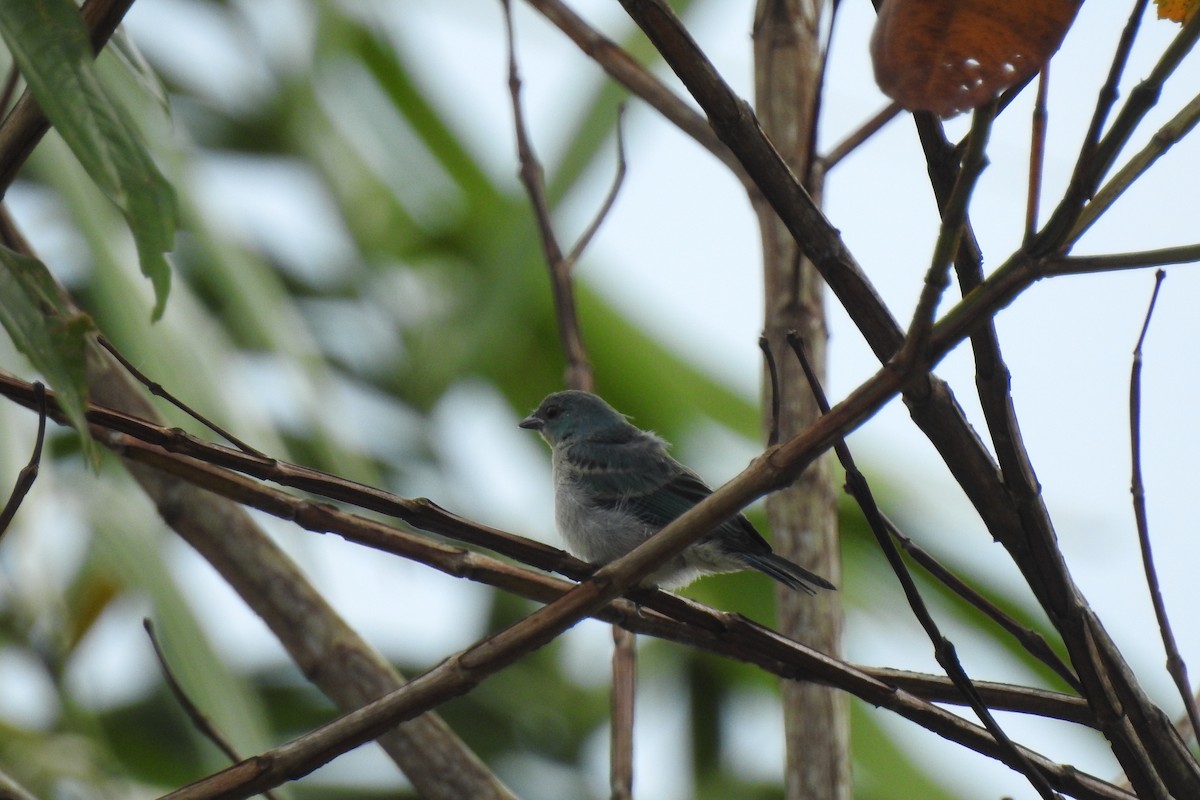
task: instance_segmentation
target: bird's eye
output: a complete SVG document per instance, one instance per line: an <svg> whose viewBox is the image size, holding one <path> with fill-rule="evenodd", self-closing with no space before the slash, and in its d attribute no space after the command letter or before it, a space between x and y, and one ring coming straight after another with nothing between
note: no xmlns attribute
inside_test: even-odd
<svg viewBox="0 0 1200 800"><path fill-rule="evenodd" d="M550 420L554 419L561 415L561 410L557 407L550 407L545 411L545 415L546 419Z"/></svg>

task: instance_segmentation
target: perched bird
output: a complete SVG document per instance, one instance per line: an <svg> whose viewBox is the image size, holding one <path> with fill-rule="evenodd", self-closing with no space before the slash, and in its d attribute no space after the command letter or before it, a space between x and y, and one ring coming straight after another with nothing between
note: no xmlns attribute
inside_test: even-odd
<svg viewBox="0 0 1200 800"><path fill-rule="evenodd" d="M579 391L550 393L533 413L519 423L520 427L538 431L552 449L556 523L570 553L593 564L606 564L624 555L713 492L695 473L667 455L667 443L655 434L635 427L597 395ZM719 526L645 579L643 584L679 589L701 575L755 569L796 590L813 594L815 587L835 589L828 581L776 554L745 517L739 514Z"/></svg>

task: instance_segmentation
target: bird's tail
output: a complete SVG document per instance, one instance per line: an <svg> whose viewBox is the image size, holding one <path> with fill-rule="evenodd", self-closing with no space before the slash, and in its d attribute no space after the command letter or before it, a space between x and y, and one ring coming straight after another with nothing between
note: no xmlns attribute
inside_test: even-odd
<svg viewBox="0 0 1200 800"><path fill-rule="evenodd" d="M740 553L736 556L748 566L769 576L794 590L815 594L815 588L836 590L835 586L825 579L798 565L774 553Z"/></svg>

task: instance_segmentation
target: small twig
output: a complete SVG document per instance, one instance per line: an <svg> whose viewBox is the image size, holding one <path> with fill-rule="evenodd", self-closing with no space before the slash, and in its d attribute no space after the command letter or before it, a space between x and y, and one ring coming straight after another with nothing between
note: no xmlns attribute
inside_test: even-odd
<svg viewBox="0 0 1200 800"><path fill-rule="evenodd" d="M192 701L188 696L174 675L154 630L153 624L149 618L143 618L143 626L149 638L167 686L185 713L200 733L211 742L233 763L241 762L242 757ZM262 791L263 796L277 800L276 796L269 791Z"/></svg>
<svg viewBox="0 0 1200 800"><path fill-rule="evenodd" d="M1039 206L1042 184L1047 128L1047 96L1049 80L1049 62L1041 70L1031 123L1031 133L1029 177L1024 241L1029 242L1037 228Z"/></svg>
<svg viewBox="0 0 1200 800"><path fill-rule="evenodd" d="M930 266L905 341L897 356L897 361L902 365L920 366L928 361L928 348L938 302L949 284L948 273L959 247L967 217L967 207L976 182L986 163L985 150L996 108L995 102L974 111L972 126L962 164L942 215L942 221Z"/></svg>
<svg viewBox="0 0 1200 800"><path fill-rule="evenodd" d="M39 412L38 428L33 451L27 464L19 473L13 489L3 511L0 511L0 537L3 537L24 499L32 487L38 475L44 440L47 416L46 394L44 385L38 381L33 384Z"/></svg>
<svg viewBox="0 0 1200 800"><path fill-rule="evenodd" d="M1098 94L1096 107L1081 152L1081 159L1086 158L1088 149L1094 149L1098 142L1106 120L1119 95L1118 88L1140 27L1140 23L1148 4L1148 0L1135 0L1134 4L1118 42L1106 81Z"/></svg>
<svg viewBox="0 0 1200 800"><path fill-rule="evenodd" d="M898 103L892 102L831 149L828 153L819 159L822 168L825 173L831 170L841 161L881 129L889 122L899 115L902 110Z"/></svg>
<svg viewBox="0 0 1200 800"><path fill-rule="evenodd" d="M758 341L768 371L771 408L771 426L767 443L769 447L778 444L780 432L780 413L781 407L779 379L776 362L770 349L770 345L766 334L761 334Z"/></svg>
<svg viewBox="0 0 1200 800"><path fill-rule="evenodd" d="M1062 249L1071 242L1071 233L1076 227L1085 204L1093 195L1098 184L1143 118L1157 102L1163 85L1195 45L1200 35L1200 14L1184 26L1164 52L1148 76L1135 87L1107 133L1091 148L1091 138L1102 123L1100 107L1085 143L1065 195L1045 226L1028 248L1030 255L1039 256ZM1118 48L1118 61L1126 57L1125 49L1130 46L1140 15L1146 4L1146 0L1139 0ZM1115 101L1115 85L1106 85L1101 95L1111 90ZM1113 73L1119 73L1118 63L1114 60Z"/></svg>
<svg viewBox="0 0 1200 800"><path fill-rule="evenodd" d="M1077 241L1124 192L1161 157L1188 134L1200 120L1200 95L1197 95L1169 121L1158 130L1144 147L1135 155L1106 183L1096 192L1095 196L1082 210L1069 236L1071 242Z"/></svg>
<svg viewBox="0 0 1200 800"><path fill-rule="evenodd" d="M878 507L864 475L859 471L845 440L834 442L833 449L846 474L846 489L857 501L875 538L897 577L913 612L934 646L935 658L962 694L985 727L1012 758L1015 766L1045 800L1060 800L1060 796L1050 785L1043 774L1035 768L997 722L964 669L952 642L940 632L898 550L889 536L882 512ZM831 408L823 389L807 357L803 343L793 330L787 338L799 361L822 414L828 414Z"/></svg>
<svg viewBox="0 0 1200 800"><path fill-rule="evenodd" d="M1002 92L997 100L997 107L996 116L999 117L1016 99L1024 90L1040 73L1036 73L1025 78Z"/></svg>
<svg viewBox="0 0 1200 800"><path fill-rule="evenodd" d="M1087 256L1072 256L1046 261L1040 269L1041 274L1048 276L1072 275L1146 268L1177 264L1186 264L1200 262L1200 243L1182 246L1135 252Z"/></svg>
<svg viewBox="0 0 1200 800"><path fill-rule="evenodd" d="M1178 649L1164 602L1154 561L1148 526L1145 493L1141 464L1141 396L1142 350L1165 273L1160 269L1156 274L1154 287L1145 318L1133 355L1130 384L1130 427L1132 474L1131 489L1136 524L1146 579L1167 658L1166 666L1179 691L1195 734L1200 738L1200 716L1188 676L1186 664Z"/></svg>
<svg viewBox="0 0 1200 800"><path fill-rule="evenodd" d="M515 32L511 10L511 0L501 0L504 11L508 61L508 80L520 166L519 176L529 196L537 224L544 256L549 270L560 340L567 362L565 383L572 388L592 390L594 378L582 337L572 284L572 270L581 254L611 210L626 173L623 137L618 116L617 134L618 164L613 184L598 213L571 251L565 255L554 231L544 180L544 170L531 143L520 96L522 84L516 58Z"/></svg>
<svg viewBox="0 0 1200 800"><path fill-rule="evenodd" d="M752 185L743 166L716 134L706 118L697 112L616 43L600 33L559 0L527 0L528 4L575 43L582 52L604 70L610 77L648 105L719 160L748 188Z"/></svg>
<svg viewBox="0 0 1200 800"><path fill-rule="evenodd" d="M612 660L614 680L612 699L611 737L610 744L610 787L612 800L633 800L633 732L636 686L636 634L614 623L612 630L614 645ZM626 676L621 680L616 680L616 676Z"/></svg>
<svg viewBox="0 0 1200 800"><path fill-rule="evenodd" d="M119 363L153 395L162 398L194 419L244 452L265 459L269 457L242 441L215 423L211 421L171 394L164 387L150 379L121 354L104 336L97 336L97 343L111 354Z"/></svg>
<svg viewBox="0 0 1200 800"><path fill-rule="evenodd" d="M1104 125L1118 97L1118 86L1140 27L1140 22L1149 0L1135 0L1134 6L1122 32L1105 83L1098 94L1092 118L1080 149L1070 182L1058 208L1040 237L1041 245L1027 239L1027 244L1041 251L1048 251L1061 245L1059 239L1065 231L1059 228L1074 227L1085 204L1091 197L1104 169L1095 162Z"/></svg>
<svg viewBox="0 0 1200 800"><path fill-rule="evenodd" d="M565 269L572 270L586 248L610 212L624 182L627 167L623 129L625 103L618 105L615 128L617 151L617 166L609 191L596 214L565 258Z"/></svg>

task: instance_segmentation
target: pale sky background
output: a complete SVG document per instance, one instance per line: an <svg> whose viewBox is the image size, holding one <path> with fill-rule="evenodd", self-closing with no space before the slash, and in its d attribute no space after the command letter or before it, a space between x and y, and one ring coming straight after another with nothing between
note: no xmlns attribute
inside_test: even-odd
<svg viewBox="0 0 1200 800"><path fill-rule="evenodd" d="M1164 658L1141 572L1129 497L1128 379L1132 352L1153 284L1152 270L1043 281L996 318L1021 424L1070 569L1155 699L1174 716L1181 706L1161 665ZM719 163L635 101L626 117L629 175L618 203L579 270L579 277L613 300L670 347L752 399L758 393L762 293L756 223L740 188ZM1195 350L1200 334L1200 280L1193 266L1171 267L1146 346L1143 401L1144 467L1159 576L1184 657L1200 672L1200 594L1193 577L1200 553L1191 498L1200 434L1193 408L1200 386ZM514 186L516 171L499 4L493 0L408 0L352 3L394 35L419 80L496 179ZM907 323L927 266L937 223L911 121L900 117L828 177L826 212L897 317ZM376 647L432 663L482 633L460 623L478 613L478 588L375 553L268 523L295 551L326 595ZM127 18L130 34L154 60L222 105L252 104L271 63L304 65L314 23L303 4L282 0L234 2L236 24L189 0L142 0ZM539 441L514 427L519 414L481 385L466 383L449 392L434 416L452 473L411 488L476 519L554 542L547 454ZM938 535L924 544L1019 587L1021 581L1001 548L990 541L947 472L898 402L890 404L850 439L858 459L906 497L905 508ZM285 242L319 269L317 254L338 253L342 234L323 225L328 198L299 164L249 172L240 160L214 157L201 177L209 205L263 241ZM1084 6L1054 66L1044 214L1063 186L1129 4L1094 0ZM1195 193L1200 144L1180 144L1085 238L1075 253L1141 250L1196 242ZM564 147L558 125L598 72L563 36L517 2L518 41L529 124L544 161L551 165ZM971 215L990 271L1011 252L1023 231L1030 92L998 121ZM835 32L820 149L825 150L885 104L871 78L865 47L873 14L865 0L846 0ZM673 702L669 679L647 676L640 688L636 793L647 798L687 798L688 787L675 784L687 720ZM110 615L75 675L82 693L101 705L136 695L155 673L138 624L144 607ZM938 672L930 647L906 608L871 609L871 587L852 586L845 655L852 661ZM232 657L252 664L275 663L281 652L258 623L185 545L178 544L178 574L205 602L211 634ZM1004 766L944 742L881 710L877 716L965 798L1033 797L1027 784ZM750 95L750 2L708 2L688 24L727 80L745 97ZM1001 720L1016 741L1104 778L1115 774L1114 761L1098 734L1006 715ZM777 775L781 759L778 712L768 697L748 697L734 727L739 765L752 775ZM878 367L846 316L832 306L829 397L836 402ZM733 475L757 452L757 445L710 429L677 444L676 453L716 483ZM590 623L571 632L566 658L581 680L607 682L608 630ZM1181 67L1133 141L1136 149L1192 95L1199 61L1194 55ZM970 673L977 678L1022 680L991 644L950 628ZM559 218L563 231L579 231L603 196L611 176L601 170L569 201ZM969 349L963 346L937 367L979 427ZM1121 94L1146 73L1177 25L1147 21ZM629 28L614 1L583 0L572 7L617 38ZM395 782L395 771L366 748L326 768ZM606 742L595 742L592 783L601 793L606 781ZM0 679L0 713L22 705ZM545 797L554 797L555 775L542 776ZM952 139L966 131L961 118L948 123ZM390 601L362 589L384 585ZM0 675L21 672L0 659ZM439 603L414 603L435 592Z"/></svg>

